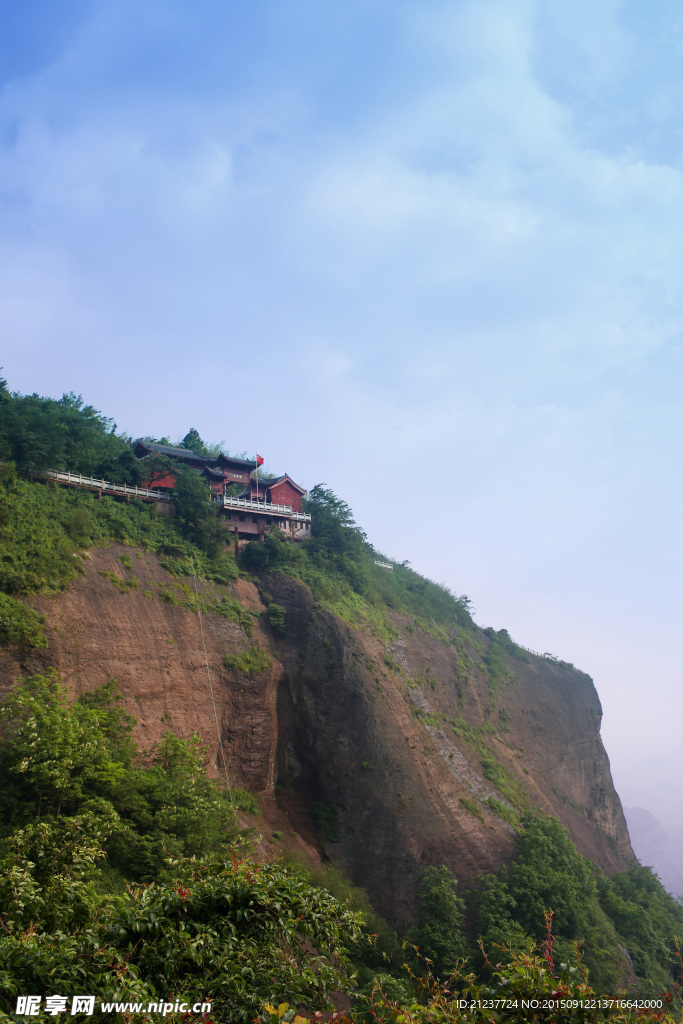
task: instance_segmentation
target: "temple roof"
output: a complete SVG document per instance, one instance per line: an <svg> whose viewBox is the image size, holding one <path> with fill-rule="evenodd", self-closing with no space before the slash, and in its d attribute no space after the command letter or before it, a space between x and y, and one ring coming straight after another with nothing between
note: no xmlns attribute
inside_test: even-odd
<svg viewBox="0 0 683 1024"><path fill-rule="evenodd" d="M257 467L255 460L247 460L231 456L227 456L222 453L215 457L208 457L191 450L176 446L165 445L140 439L134 443L134 450L142 449L151 454L157 453L168 457L203 463L207 468L220 464L253 470Z"/></svg>
<svg viewBox="0 0 683 1024"><path fill-rule="evenodd" d="M259 479L258 483L267 489L286 481L302 494L306 494L307 493L306 489L297 484L286 473L279 477L271 479ZM252 479L251 486L252 488L256 485L256 480Z"/></svg>

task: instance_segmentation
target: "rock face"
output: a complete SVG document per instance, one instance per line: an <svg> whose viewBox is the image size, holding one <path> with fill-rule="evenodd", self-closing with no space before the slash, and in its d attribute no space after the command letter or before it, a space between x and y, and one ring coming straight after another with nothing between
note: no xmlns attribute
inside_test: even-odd
<svg viewBox="0 0 683 1024"><path fill-rule="evenodd" d="M170 729L185 737L196 730L209 745L209 771L222 775L217 722L232 784L263 794L265 820L285 833L288 844L311 858L328 858L368 891L375 906L399 927L410 922L419 875L427 864L447 863L462 882L471 882L480 872L496 870L514 851L512 820L527 807L562 819L581 852L610 873L634 863L625 822L600 736L601 707L591 679L579 671L532 656L523 661L507 651L494 689L484 666L494 640L479 629L448 638L431 635L405 616L393 616L394 635L382 641L369 629L355 628L315 605L309 589L287 576L273 575L262 581L263 590L287 610L287 636L274 639L256 585L238 579L230 593L250 614L235 622L206 610L220 599L219 587L199 586L199 598L205 609L199 623L192 581L173 580L153 556L116 546L88 553L84 574L61 596L31 602L47 617L49 646L22 665L6 651L0 651L0 683L5 691L17 677L54 666L76 694L116 677L128 711L137 718L136 739L146 749ZM225 667L224 657L247 651L254 643L270 652L271 666L251 676L236 661ZM133 570L124 568L121 556L131 555ZM126 585L135 574L139 586Z"/></svg>

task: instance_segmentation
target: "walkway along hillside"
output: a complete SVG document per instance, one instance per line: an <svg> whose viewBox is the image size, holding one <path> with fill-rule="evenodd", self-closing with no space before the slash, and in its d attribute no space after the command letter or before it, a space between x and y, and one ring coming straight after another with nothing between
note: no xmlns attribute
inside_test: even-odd
<svg viewBox="0 0 683 1024"><path fill-rule="evenodd" d="M310 536L311 515L288 504L270 501L257 497L255 489L245 491L248 497L211 494L210 501L220 504L222 513L227 521L228 527L241 540L260 539L268 528L275 526L282 530L286 536L296 539ZM47 470L41 475L62 485L96 491L100 498L104 493L125 498L127 504L131 497L141 500L157 502L161 514L175 515L175 498L170 488L165 488L113 483L104 479L69 471L61 472ZM285 475L276 481L265 481L261 491L265 495L271 493L269 487L275 488L275 484L290 478ZM303 494L307 493L294 485Z"/></svg>

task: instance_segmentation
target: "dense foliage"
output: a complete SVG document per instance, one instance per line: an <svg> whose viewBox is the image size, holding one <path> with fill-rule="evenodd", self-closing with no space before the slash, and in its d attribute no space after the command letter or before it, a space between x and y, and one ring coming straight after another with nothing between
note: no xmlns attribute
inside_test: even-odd
<svg viewBox="0 0 683 1024"><path fill-rule="evenodd" d="M69 468L83 473L103 476L117 482L134 482L140 478L140 470L127 438L116 433L116 424L72 393L66 394L59 400L33 395L24 395L9 392L6 381L0 379L0 459L12 460L22 472L39 472L44 469L59 470Z"/></svg>
<svg viewBox="0 0 683 1024"><path fill-rule="evenodd" d="M115 682L88 693L71 702L54 671L47 676L33 676L17 686L0 711L3 740L0 746L0 774L4 781L0 796L0 835L7 835L40 819L62 819L91 812L107 824L108 836L105 845L109 858L107 871L112 881L130 879L150 881L157 877L168 855L202 855L218 849L236 833L232 802L204 774L204 748L196 736L184 742L170 732L143 760L132 738L133 719L121 709Z"/></svg>
<svg viewBox="0 0 683 1024"><path fill-rule="evenodd" d="M239 856L233 800L204 774L204 750L196 737L184 742L171 733L141 761L131 735L133 720L120 708L114 683L69 702L59 679L53 674L23 680L1 709L0 774L5 781L0 796L0 854L0 902L3 929L0 938L0 982L7 999L15 993L68 991L87 982L104 998L153 998L173 990L217 1000L236 1020L247 1019L270 998L301 996L315 1009L324 1003L327 991L344 983L345 942L359 941L357 921L330 894L311 886L299 871L252 864ZM127 881L148 883L125 887Z"/></svg>
<svg viewBox="0 0 683 1024"><path fill-rule="evenodd" d="M673 985L680 969L674 938L683 935L683 907L670 896L650 870L639 866L607 878L588 859L581 857L562 825L553 818L526 816L517 835L518 856L495 876L484 877L477 903L476 933L487 944L495 943L522 948L542 940L544 915L551 910L558 958L577 966L575 943L582 943L581 957L593 988L602 994L627 989L648 995Z"/></svg>
<svg viewBox="0 0 683 1024"><path fill-rule="evenodd" d="M310 886L300 874L276 864L252 864L236 855L170 862L164 879L150 886L132 886L118 896L101 892L97 883L97 866L108 831L100 816L88 814L71 818L66 829L64 819L41 821L16 833L0 866L0 1012L12 1013L17 995L94 992L99 1000L164 1001L171 994L189 1002L208 1001L220 1007L221 1019L250 1022L268 1000L302 999L311 1011L327 1004L329 991L345 986L346 944L358 935L358 920L328 893Z"/></svg>
<svg viewBox="0 0 683 1024"><path fill-rule="evenodd" d="M464 933L465 902L457 893L457 883L446 866L428 866L423 873L418 886L418 911L416 924L409 938L415 942L422 955L430 960L437 975L446 978L469 952Z"/></svg>

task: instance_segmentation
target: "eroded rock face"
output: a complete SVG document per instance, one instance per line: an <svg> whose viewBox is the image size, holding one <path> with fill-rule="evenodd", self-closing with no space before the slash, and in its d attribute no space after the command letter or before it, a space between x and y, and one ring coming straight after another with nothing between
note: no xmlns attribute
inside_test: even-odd
<svg viewBox="0 0 683 1024"><path fill-rule="evenodd" d="M288 611L289 634L280 651L285 670L278 705L279 734L277 776L282 789L280 797L298 831L321 844L325 852L355 882L367 888L379 909L401 926L411 918L417 881L426 864L445 863L467 884L483 871L494 871L511 857L514 847L512 826L485 802L491 796L511 812L513 804L483 772L482 757L488 750L502 768L518 810L525 804L563 820L579 849L609 873L634 863L626 826L599 733L601 711L597 693L588 675L531 656L528 662L509 660L510 675L493 701L480 655L464 642L462 652L422 631L403 615L393 617L400 636L385 646L368 632L352 629L335 616L315 608L308 592L294 581L280 576L267 579L265 587Z"/></svg>
<svg viewBox="0 0 683 1024"><path fill-rule="evenodd" d="M114 546L89 552L84 574L61 596L32 602L47 618L49 646L22 666L6 651L0 651L0 684L5 691L18 676L54 666L77 694L116 677L128 711L138 720L134 738L147 749L170 728L183 737L197 731L208 743L210 773L222 776L216 721L222 738L232 784L263 794L265 826L285 832L285 842L309 858L328 857L356 883L367 889L376 907L399 927L410 922L419 875L427 864L446 863L465 884L508 861L514 849L511 821L525 806L552 814L564 822L580 850L609 872L634 863L626 826L599 732L601 708L591 679L578 671L531 656L527 662L508 655L504 675L493 693L483 664L490 639L481 631L448 642L426 633L405 616L394 616L395 635L388 643L316 607L307 588L287 576L269 575L262 588L287 609L287 638L274 640L256 586L240 579L228 591L250 613L251 639L241 624L207 612L198 620L192 581L173 580L153 556ZM224 667L223 657L246 651L254 642L269 652L272 665L255 675ZM228 590L204 584L198 592L206 608ZM120 556L130 555L133 569L125 569ZM135 574L139 588L124 585Z"/></svg>

